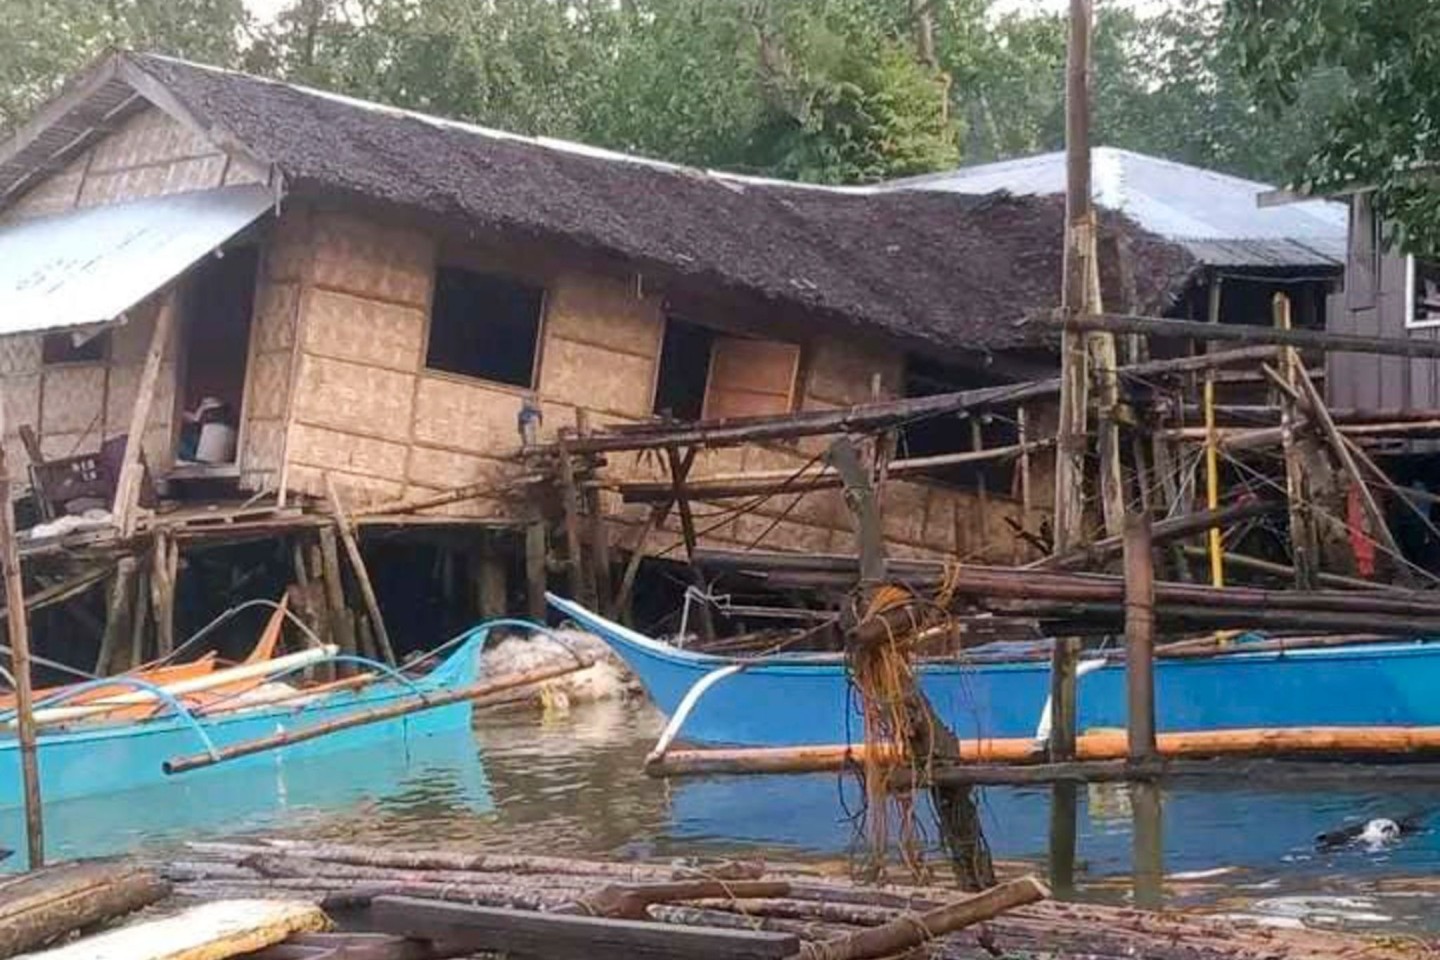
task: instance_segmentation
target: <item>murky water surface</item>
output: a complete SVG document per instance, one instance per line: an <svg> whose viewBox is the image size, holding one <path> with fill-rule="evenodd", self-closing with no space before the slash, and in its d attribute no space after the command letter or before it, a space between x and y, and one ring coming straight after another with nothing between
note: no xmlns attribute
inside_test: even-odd
<svg viewBox="0 0 1440 960"><path fill-rule="evenodd" d="M663 722L646 704L610 702L544 718L531 711L485 716L473 734L422 741L382 756L372 752L339 755L230 776L217 774L158 790L47 806L47 830L52 857L166 848L189 839L255 832L302 835L350 842L629 857L736 854L822 863L841 871L855 840L856 792L836 775L704 779L666 783L646 778L640 767ZM1177 905L1390 930L1440 929L1440 906L1428 892L1440 887L1440 787L1397 787L1358 771L1355 777L1323 788L1200 784L1165 789L1163 829L1168 898ZM1127 896L1132 815L1125 787L1106 785L1080 791L1078 856L1081 895L1118 900ZM989 788L981 796L986 834L998 858L1043 861L1047 850L1049 792L1045 789ZM1316 852L1315 834L1367 818L1418 816L1423 827L1394 844ZM18 810L0 813L0 844L20 843Z"/></svg>

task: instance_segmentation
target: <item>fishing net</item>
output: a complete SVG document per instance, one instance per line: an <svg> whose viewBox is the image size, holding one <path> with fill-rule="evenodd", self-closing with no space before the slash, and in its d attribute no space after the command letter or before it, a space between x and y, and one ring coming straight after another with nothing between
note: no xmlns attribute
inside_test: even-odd
<svg viewBox="0 0 1440 960"><path fill-rule="evenodd" d="M875 590L858 620L867 641L848 645L849 672L859 701L865 749L860 765L865 804L858 823L865 845L864 873L873 878L883 877L892 850L913 877L927 880L926 836L916 809L918 794L912 787L928 783L940 747L959 751L952 734L941 726L919 686L917 664L924 635L938 625L944 627L959 570L952 567L934 597L924 598L899 585L887 584ZM989 857L969 788L946 786L930 788L940 836L963 887L980 887L993 881Z"/></svg>

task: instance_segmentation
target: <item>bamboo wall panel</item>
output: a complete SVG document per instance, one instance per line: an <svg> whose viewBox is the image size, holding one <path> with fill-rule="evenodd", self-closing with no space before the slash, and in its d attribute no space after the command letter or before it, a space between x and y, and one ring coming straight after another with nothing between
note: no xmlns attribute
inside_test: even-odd
<svg viewBox="0 0 1440 960"><path fill-rule="evenodd" d="M807 355L807 370L803 406L807 409L821 409L867 402L872 399L872 379L877 372L881 377L881 399L897 398L902 392L903 356L899 351L863 346L850 340L836 337L816 339Z"/></svg>
<svg viewBox="0 0 1440 960"><path fill-rule="evenodd" d="M107 371L104 363L57 366L49 368L44 373L44 401L40 427L41 434L72 434L93 432L98 441L103 425Z"/></svg>
<svg viewBox="0 0 1440 960"><path fill-rule="evenodd" d="M227 155L215 145L154 107L130 117L117 129L21 196L0 214L0 220L14 220L63 212L78 207L89 207L162 195L216 187L225 182L232 165ZM256 171L244 167L237 176L256 178Z"/></svg>
<svg viewBox="0 0 1440 960"><path fill-rule="evenodd" d="M341 361L302 353L294 400L296 420L302 423L407 443L410 438L414 376L390 370Z"/></svg>
<svg viewBox="0 0 1440 960"><path fill-rule="evenodd" d="M248 375L252 385L246 413L248 421L283 421L287 412L291 363L289 354L284 352L257 353L253 358Z"/></svg>
<svg viewBox="0 0 1440 960"><path fill-rule="evenodd" d="M439 377L420 377L415 397L414 441L420 443L477 452L510 452L519 447L518 418L524 399L517 393L488 388L480 384Z"/></svg>
<svg viewBox="0 0 1440 960"><path fill-rule="evenodd" d="M516 472L512 464L486 457L416 445L411 450L405 478L412 484L440 489L481 482L498 482Z"/></svg>
<svg viewBox="0 0 1440 960"><path fill-rule="evenodd" d="M328 212L315 215L313 282L318 286L346 291L358 296L428 307L435 262L435 246L431 238L415 231L383 225L357 216Z"/></svg>
<svg viewBox="0 0 1440 960"><path fill-rule="evenodd" d="M289 353L293 345L300 286L298 282L289 280L278 280L271 276L262 276L257 292L252 332L252 349L257 353L278 352Z"/></svg>
<svg viewBox="0 0 1440 960"><path fill-rule="evenodd" d="M654 360L557 337L548 338L540 379L540 392L546 398L611 413L645 417L652 409Z"/></svg>
<svg viewBox="0 0 1440 960"><path fill-rule="evenodd" d="M425 333L426 315L418 308L372 300L327 290L317 290L312 293L308 305L305 328L305 349L312 354L413 373L419 366Z"/></svg>
<svg viewBox="0 0 1440 960"><path fill-rule="evenodd" d="M331 468L388 480L400 479L405 476L408 448L406 444L342 433L297 423L292 428L289 440L291 462L324 468Z"/></svg>
<svg viewBox="0 0 1440 960"><path fill-rule="evenodd" d="M607 347L611 350L650 359L658 355L664 325L659 297L640 295L635 283L576 271L563 274L546 289L546 330L550 335Z"/></svg>
<svg viewBox="0 0 1440 960"><path fill-rule="evenodd" d="M337 489L349 507L360 507L398 500L406 489L405 483L356 474L345 473L329 465L322 468L291 462L287 476L287 489L295 493L323 501L326 495L325 475L330 473Z"/></svg>

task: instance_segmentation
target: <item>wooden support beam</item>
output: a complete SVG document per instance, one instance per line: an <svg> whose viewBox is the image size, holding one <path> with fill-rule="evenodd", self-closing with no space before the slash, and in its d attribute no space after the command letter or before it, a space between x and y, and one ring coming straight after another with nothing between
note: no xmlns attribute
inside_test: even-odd
<svg viewBox="0 0 1440 960"><path fill-rule="evenodd" d="M156 652L158 657L165 658L174 650L174 629L175 587L172 570L172 545L168 535L162 528L154 531L150 575L151 603L156 629Z"/></svg>
<svg viewBox="0 0 1440 960"><path fill-rule="evenodd" d="M157 310L155 322L138 386L121 463L112 510L115 525L122 539L133 536L138 520L137 512L144 473L142 454L145 433L158 389L159 379L166 347L169 341L176 309L175 297L173 293L164 295Z"/></svg>
<svg viewBox="0 0 1440 960"><path fill-rule="evenodd" d="M593 609L597 605L593 578L589 575L588 564L583 547L581 532L581 508L579 491L575 476L570 440L562 430L557 441L559 448L559 468L566 548L566 563L569 574L568 587L571 595L584 605Z"/></svg>
<svg viewBox="0 0 1440 960"><path fill-rule="evenodd" d="M1112 333L1137 333L1157 337L1262 344L1334 352L1344 352L1433 359L1440 358L1440 341L1411 338L1382 338L1300 329L1279 330L1271 326L1223 323L1217 324L1187 320L1122 314L1094 314L1086 316L1067 316L1064 321L1067 328L1080 331L1100 331Z"/></svg>
<svg viewBox="0 0 1440 960"><path fill-rule="evenodd" d="M694 460L693 454L689 452L683 457L674 446L666 448L667 464L671 475L672 497L681 519L682 535L693 584L703 593L708 593L708 585L702 573L695 563L695 558L698 542L687 486L688 471ZM715 629L709 601L701 601L699 605L699 624L703 640L712 641L715 637Z"/></svg>
<svg viewBox="0 0 1440 960"><path fill-rule="evenodd" d="M548 552L547 528L543 519L536 519L525 526L525 556L527 611L531 619L539 623L545 623L547 611L545 596L548 586L547 556Z"/></svg>
<svg viewBox="0 0 1440 960"><path fill-rule="evenodd" d="M1155 612L1153 548L1149 516L1143 513L1132 513L1127 517L1124 535L1127 726L1130 759L1137 762L1156 757L1156 739L1153 660L1154 648Z"/></svg>
<svg viewBox="0 0 1440 960"><path fill-rule="evenodd" d="M1152 526L1155 543L1168 543L1229 526L1245 520L1263 516L1285 509L1283 502L1273 500L1250 500L1214 510L1185 514L1156 523ZM1029 564L1031 568L1063 570L1098 565L1123 552L1124 537L1108 537L1064 556L1054 556Z"/></svg>
<svg viewBox="0 0 1440 960"><path fill-rule="evenodd" d="M1353 443L1340 433L1314 383L1297 364L1296 381L1301 390L1310 417L1319 424L1337 458L1357 491L1374 533L1374 537L1391 556L1398 580L1406 586L1414 586L1415 578L1406 558L1390 530L1388 520L1370 490L1352 449Z"/></svg>
<svg viewBox="0 0 1440 960"><path fill-rule="evenodd" d="M1281 439L1286 475L1286 491L1289 508L1291 549L1297 590L1314 589L1319 568L1319 540L1314 522L1312 507L1313 492L1301 439L1298 435L1299 419L1297 413L1298 377L1302 374L1297 353L1291 348L1281 352L1284 374L1280 384L1279 398L1281 407ZM1287 332L1291 328L1289 299L1282 293L1275 293L1272 306L1275 329Z"/></svg>
<svg viewBox="0 0 1440 960"><path fill-rule="evenodd" d="M380 653L388 664L394 665L398 662L380 610L379 604L353 529L331 476L327 473L324 480L329 504L335 520L335 526L350 563L374 632L374 637Z"/></svg>
<svg viewBox="0 0 1440 960"><path fill-rule="evenodd" d="M613 617L610 548L609 529L604 516L604 506L601 489L589 485L583 492L583 505L587 520L590 576L593 582L593 594L597 607L604 616ZM590 436L588 412L582 408L576 408L576 431L578 437Z"/></svg>
<svg viewBox="0 0 1440 960"><path fill-rule="evenodd" d="M94 673L102 677L130 667L119 664L122 643L128 643L131 628L130 621L135 577L138 564L136 558L127 555L120 558L117 562L108 593L105 627Z"/></svg>
<svg viewBox="0 0 1440 960"><path fill-rule="evenodd" d="M433 940L465 951L502 954L521 960L661 960L683 957L693 960L778 960L798 954L801 941L792 934L679 925L469 905L403 897L381 896L372 901L367 917L379 931L418 939Z"/></svg>
<svg viewBox="0 0 1440 960"><path fill-rule="evenodd" d="M479 612L482 618L489 619L503 617L507 615L507 580L508 566L498 535L493 532L481 532L476 559L478 568L476 574Z"/></svg>
<svg viewBox="0 0 1440 960"><path fill-rule="evenodd" d="M324 526L317 531L325 596L329 614L330 632L343 655L353 656L359 653L357 641L345 598L343 576L334 526ZM354 664L341 664L340 672L345 675L353 673L356 668Z"/></svg>
<svg viewBox="0 0 1440 960"><path fill-rule="evenodd" d="M821 467L798 475L794 469L721 474L686 480L685 489L691 499L705 500L755 496L773 493L793 493L842 487L843 483L837 472L828 467ZM887 477L896 478L921 475L952 466L1007 460L1049 446L1050 440L1031 443L898 460L887 463ZM616 484L626 503L664 503L673 501L673 485L667 482L637 481Z"/></svg>
<svg viewBox="0 0 1440 960"><path fill-rule="evenodd" d="M22 791L28 856L26 866L32 870L44 865L44 836L32 687L28 621L17 537L9 467L4 449L0 445L0 562L3 572L10 668L15 688ZM0 410L0 436L4 430L4 415Z"/></svg>

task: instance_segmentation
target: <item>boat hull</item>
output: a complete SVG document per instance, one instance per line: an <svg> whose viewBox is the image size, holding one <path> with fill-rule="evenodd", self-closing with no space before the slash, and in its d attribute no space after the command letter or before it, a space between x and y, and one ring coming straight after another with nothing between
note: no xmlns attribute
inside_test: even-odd
<svg viewBox="0 0 1440 960"><path fill-rule="evenodd" d="M1244 652L1204 658L1158 660L1155 670L1157 728L1162 732L1261 727L1338 726L1440 726L1440 642L1416 641L1284 651ZM837 657L774 657L718 681L702 695L686 718L679 739L700 745L777 746L858 743L863 739L860 717L844 665ZM939 715L962 738L1034 736L1049 696L1048 662L923 665L919 682ZM565 599L551 598L556 609L605 640L638 676L656 706L672 716L691 687L710 672L739 661L681 650L631 631ZM1107 664L1084 673L1078 684L1078 725L1082 731L1126 726L1124 665Z"/></svg>
<svg viewBox="0 0 1440 960"><path fill-rule="evenodd" d="M323 754L376 745L399 738L429 736L469 728L472 712L469 701L359 726L289 746L236 759L172 777L165 774L161 764L174 757L204 752L206 746L192 723L173 714L139 723L86 726L42 734L37 743L42 798L48 803L191 780L247 768L269 768ZM484 635L481 630L459 645L454 653L411 687L397 681L379 682L363 690L330 692L305 705L284 704L198 718L199 725L217 748L339 719L367 710L415 698L414 690L434 694L475 682ZM18 745L12 736L0 741L0 810L20 805L22 795Z"/></svg>

